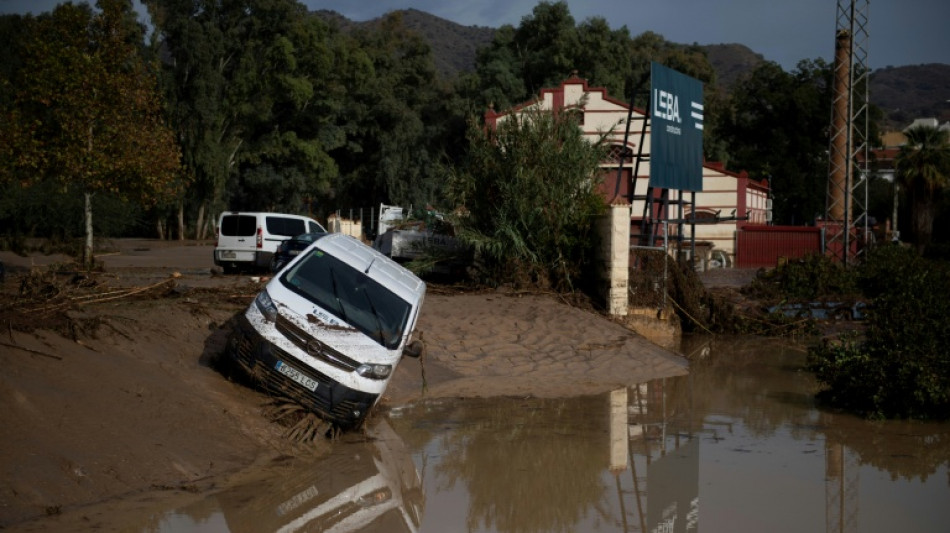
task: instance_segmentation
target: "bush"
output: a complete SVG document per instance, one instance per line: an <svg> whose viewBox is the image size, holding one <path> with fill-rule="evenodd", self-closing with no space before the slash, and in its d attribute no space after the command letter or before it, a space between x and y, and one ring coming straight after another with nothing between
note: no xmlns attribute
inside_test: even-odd
<svg viewBox="0 0 950 533"><path fill-rule="evenodd" d="M491 286L509 283L568 291L575 289L575 284L588 278L595 267L596 234L593 223L604 210L603 200L597 191L599 166L604 157L603 142L590 143L569 113L552 114L543 110L529 109L520 115L513 115L493 129L474 123L469 132L471 150L449 186L452 199L467 210L467 215L456 219L457 237L475 253L475 278Z"/></svg>
<svg viewBox="0 0 950 533"><path fill-rule="evenodd" d="M747 295L759 298L781 300L814 300L832 296L836 297L853 295L858 292L854 275L845 268L839 261L822 254L815 254L787 263L764 275L758 277L745 291Z"/></svg>
<svg viewBox="0 0 950 533"><path fill-rule="evenodd" d="M894 247L884 247L872 254L858 272L858 282L866 295L873 299L867 313L867 326L864 339L860 340L853 334L816 346L809 351L808 367L827 388L819 397L830 404L870 417L903 418L950 418L950 353L946 350L950 340L950 274L945 263L937 263L923 259L913 252Z"/></svg>

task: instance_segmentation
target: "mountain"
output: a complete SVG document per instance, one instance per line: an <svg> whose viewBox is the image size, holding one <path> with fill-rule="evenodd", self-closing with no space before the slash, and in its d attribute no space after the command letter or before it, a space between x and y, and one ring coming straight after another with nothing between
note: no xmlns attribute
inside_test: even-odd
<svg viewBox="0 0 950 533"><path fill-rule="evenodd" d="M950 120L950 65L942 64L925 64L913 66L888 67L874 71L871 76L870 97L872 102L883 110L887 118L898 128L906 127L916 118L937 118L941 123Z"/></svg>
<svg viewBox="0 0 950 533"><path fill-rule="evenodd" d="M709 61L716 73L717 84L726 89L730 89L742 75L752 70L766 60L763 56L740 44L732 43L700 46L706 53Z"/></svg>
<svg viewBox="0 0 950 533"><path fill-rule="evenodd" d="M432 49L435 66L442 77L450 79L463 72L470 72L474 70L477 50L491 43L495 32L493 28L477 26L464 26L415 9L397 10L402 17L404 26L420 34L429 44ZM372 27L380 23L381 19L358 22L351 21L333 11L322 10L313 12L345 31L355 28Z"/></svg>
<svg viewBox="0 0 950 533"><path fill-rule="evenodd" d="M950 64L926 64L910 66L889 67L872 72L870 84L870 101L882 109L887 120L887 127L899 129L908 126L915 118L936 117L942 122L950 119ZM477 50L491 43L496 29L486 27L461 25L416 9L397 10L407 27L419 33L431 46L436 67L442 76L450 80L460 73L474 71ZM741 43L702 45L717 75L717 84L728 91L740 77L765 61L764 57ZM381 19L359 22L351 21L335 12L322 10L314 12L343 30L378 25Z"/></svg>

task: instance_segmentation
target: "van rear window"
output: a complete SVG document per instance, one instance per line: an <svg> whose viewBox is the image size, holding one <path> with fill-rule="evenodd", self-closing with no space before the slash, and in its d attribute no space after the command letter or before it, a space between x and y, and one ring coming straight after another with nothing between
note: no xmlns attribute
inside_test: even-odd
<svg viewBox="0 0 950 533"><path fill-rule="evenodd" d="M267 216L266 219L267 232L272 235L279 235L289 237L293 237L307 232L305 221L300 219L271 216Z"/></svg>
<svg viewBox="0 0 950 533"><path fill-rule="evenodd" d="M220 230L222 235L232 237L243 237L254 236L256 233L256 217L245 215L226 215L222 218Z"/></svg>

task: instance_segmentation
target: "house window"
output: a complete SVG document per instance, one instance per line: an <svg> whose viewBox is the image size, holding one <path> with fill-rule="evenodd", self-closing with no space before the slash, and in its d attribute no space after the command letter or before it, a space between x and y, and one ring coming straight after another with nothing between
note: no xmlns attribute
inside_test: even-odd
<svg viewBox="0 0 950 533"><path fill-rule="evenodd" d="M612 145L609 150L607 156L607 161L614 164L619 163L627 164L631 162L633 157L633 153L631 149L620 145Z"/></svg>

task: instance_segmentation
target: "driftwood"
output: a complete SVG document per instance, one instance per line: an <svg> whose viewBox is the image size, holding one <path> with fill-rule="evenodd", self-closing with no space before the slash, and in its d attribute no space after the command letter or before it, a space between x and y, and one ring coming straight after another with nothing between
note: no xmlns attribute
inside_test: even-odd
<svg viewBox="0 0 950 533"><path fill-rule="evenodd" d="M64 308L72 305L76 305L80 306L90 304L116 300L128 297L170 284L174 284L175 279L168 279L148 286L129 289L116 290L103 293L90 294L68 297L66 300L56 304L32 309L28 312L35 313L40 313Z"/></svg>
<svg viewBox="0 0 950 533"><path fill-rule="evenodd" d="M58 360L62 360L62 357L57 355L47 353L17 345L4 342L0 341L0 345L21 350L30 353L43 356L54 359Z"/></svg>

